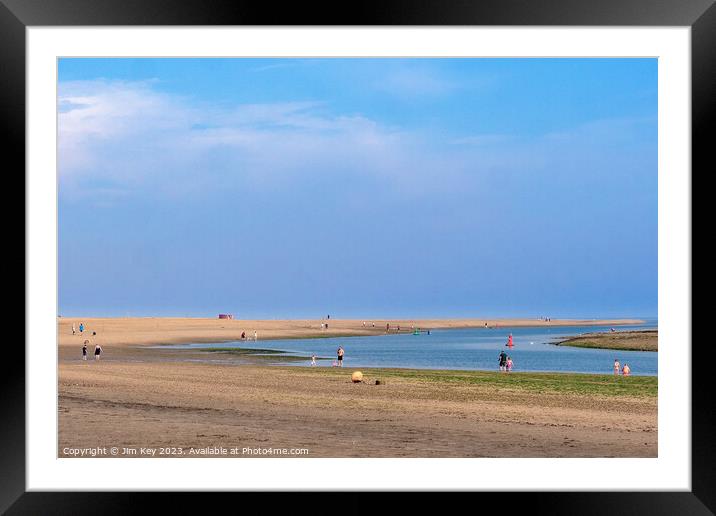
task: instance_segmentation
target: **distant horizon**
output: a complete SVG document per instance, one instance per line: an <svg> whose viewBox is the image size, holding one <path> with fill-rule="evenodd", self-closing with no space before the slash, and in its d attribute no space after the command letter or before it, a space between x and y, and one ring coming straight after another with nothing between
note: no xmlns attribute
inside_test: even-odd
<svg viewBox="0 0 716 516"><path fill-rule="evenodd" d="M337 58L333 59L183 58L61 58L58 62L58 312L72 314L217 314L225 311L254 318L281 313L282 318L348 314L360 319L376 313L403 319L401 314L461 317L540 317L585 318L584 314L658 313L658 60L651 58Z"/></svg>
<svg viewBox="0 0 716 516"><path fill-rule="evenodd" d="M268 316L264 315L250 315L227 311L210 314L202 313L175 312L162 314L136 313L129 312L124 314L112 313L105 313L100 315L84 313L57 314L64 319L75 318L165 318L218 319L219 314L229 314L236 320L324 320L328 314L331 319L342 320L362 320L366 321L377 320L427 320L432 319L439 320L462 319L508 320L525 319L537 321L544 317L556 320L628 320L632 319L647 320L658 320L658 315L635 315L631 314L623 315L546 315L542 316L536 315L483 315L479 314L471 315L449 315L445 314L437 315L374 315L332 314L328 313L321 315L307 316L295 315L291 316L283 315Z"/></svg>

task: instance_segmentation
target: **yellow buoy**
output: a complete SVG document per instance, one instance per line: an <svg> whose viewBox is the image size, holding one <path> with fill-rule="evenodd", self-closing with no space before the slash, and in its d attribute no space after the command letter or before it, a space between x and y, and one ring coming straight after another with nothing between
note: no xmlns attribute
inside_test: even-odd
<svg viewBox="0 0 716 516"><path fill-rule="evenodd" d="M354 372L353 371L351 378L352 382L357 383L361 382L363 378L362 372L358 371Z"/></svg>

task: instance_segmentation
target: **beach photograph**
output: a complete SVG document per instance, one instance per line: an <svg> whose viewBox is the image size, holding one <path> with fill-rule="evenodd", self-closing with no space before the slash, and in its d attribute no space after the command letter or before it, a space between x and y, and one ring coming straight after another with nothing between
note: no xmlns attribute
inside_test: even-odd
<svg viewBox="0 0 716 516"><path fill-rule="evenodd" d="M57 458L658 458L658 165L657 58L77 58L57 60Z"/></svg>

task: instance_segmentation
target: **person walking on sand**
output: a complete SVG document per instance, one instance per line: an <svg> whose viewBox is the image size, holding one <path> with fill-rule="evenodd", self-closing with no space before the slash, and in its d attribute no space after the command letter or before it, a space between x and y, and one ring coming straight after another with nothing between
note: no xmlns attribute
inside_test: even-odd
<svg viewBox="0 0 716 516"><path fill-rule="evenodd" d="M257 332L255 329L254 334L254 340L257 341Z"/></svg>
<svg viewBox="0 0 716 516"><path fill-rule="evenodd" d="M81 322L79 325L79 329L80 333L83 333L84 329L84 324Z"/></svg>
<svg viewBox="0 0 716 516"><path fill-rule="evenodd" d="M88 352L87 344L90 342L87 340L85 340L82 349L82 359L83 361L87 361L87 350Z"/></svg>
<svg viewBox="0 0 716 516"><path fill-rule="evenodd" d="M512 357L507 356L506 363L506 368L507 372L511 372L513 366L513 362L511 358Z"/></svg>
<svg viewBox="0 0 716 516"><path fill-rule="evenodd" d="M499 359L499 368L502 373L506 370L506 364L507 356L504 350L500 352Z"/></svg>
<svg viewBox="0 0 716 516"><path fill-rule="evenodd" d="M314 353L311 358L311 366L315 366L317 365L316 360L316 356Z"/></svg>
<svg viewBox="0 0 716 516"><path fill-rule="evenodd" d="M102 352L102 349L100 345L98 344L96 344L94 351L94 356L96 361L100 360L100 356Z"/></svg>
<svg viewBox="0 0 716 516"><path fill-rule="evenodd" d="M76 328L74 323L72 323L72 334L75 335L76 333Z"/></svg>
<svg viewBox="0 0 716 516"><path fill-rule="evenodd" d="M622 369L622 375L625 376L629 376L630 374L630 367L625 363Z"/></svg>
<svg viewBox="0 0 716 516"><path fill-rule="evenodd" d="M620 373L620 363L617 358L616 360L615 358L613 369L614 367L614 375L619 375Z"/></svg>
<svg viewBox="0 0 716 516"><path fill-rule="evenodd" d="M340 345L337 351L337 363L338 367L343 367L343 363L344 351L343 349Z"/></svg>

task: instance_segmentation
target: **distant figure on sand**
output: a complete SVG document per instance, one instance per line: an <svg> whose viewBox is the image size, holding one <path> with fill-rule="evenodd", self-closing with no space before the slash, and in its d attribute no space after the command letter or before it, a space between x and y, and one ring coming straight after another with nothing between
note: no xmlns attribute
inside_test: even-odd
<svg viewBox="0 0 716 516"><path fill-rule="evenodd" d="M254 339L256 342L257 338L257 332L255 329L254 334Z"/></svg>
<svg viewBox="0 0 716 516"><path fill-rule="evenodd" d="M98 344L96 344L94 351L95 360L99 360L102 350L101 346Z"/></svg>
<svg viewBox="0 0 716 516"><path fill-rule="evenodd" d="M628 364L625 363L623 367L622 372L623 376L629 376L630 374L630 369L628 365Z"/></svg>
<svg viewBox="0 0 716 516"><path fill-rule="evenodd" d="M340 345L337 351L337 361L338 367L343 367L343 361L344 351L342 347Z"/></svg>
<svg viewBox="0 0 716 516"><path fill-rule="evenodd" d="M80 333L83 333L84 329L84 324L82 323L79 324L79 329Z"/></svg>
<svg viewBox="0 0 716 516"><path fill-rule="evenodd" d="M76 334L76 330L75 325L76 324L72 323L72 334L74 335Z"/></svg>
<svg viewBox="0 0 716 516"><path fill-rule="evenodd" d="M508 356L506 362L506 368L507 372L510 372L512 370L513 364L512 358Z"/></svg>
<svg viewBox="0 0 716 516"><path fill-rule="evenodd" d="M316 366L316 356L314 353L311 358L311 366Z"/></svg>
<svg viewBox="0 0 716 516"><path fill-rule="evenodd" d="M507 356L505 352L501 350L499 357L499 368L502 372L506 371L506 366Z"/></svg>
<svg viewBox="0 0 716 516"><path fill-rule="evenodd" d="M619 375L620 373L620 363L617 358L616 360L615 358L614 365L614 375Z"/></svg>
<svg viewBox="0 0 716 516"><path fill-rule="evenodd" d="M82 349L82 360L86 361L87 359L87 352L88 350L87 345L89 344L89 340L85 340Z"/></svg>
<svg viewBox="0 0 716 516"><path fill-rule="evenodd" d="M241 335L241 339L244 340L246 339L245 331L242 331Z"/></svg>

